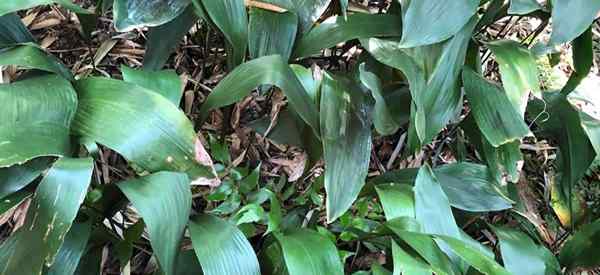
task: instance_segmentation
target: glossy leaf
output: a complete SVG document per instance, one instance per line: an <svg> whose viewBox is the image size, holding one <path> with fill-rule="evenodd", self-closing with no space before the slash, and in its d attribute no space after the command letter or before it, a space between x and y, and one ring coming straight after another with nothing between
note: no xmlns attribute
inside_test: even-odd
<svg viewBox="0 0 600 275"><path fill-rule="evenodd" d="M357 13L348 15L347 20L339 16L332 17L326 20L301 37L297 43L293 56L295 59L309 56L317 54L323 49L331 47L343 42L353 39L364 39L374 37L396 37L401 35L401 31L399 27L389 27L392 26L400 26L401 17L391 15L374 15Z"/></svg>
<svg viewBox="0 0 600 275"><path fill-rule="evenodd" d="M65 237L65 239L57 255L53 265L49 267L46 273L48 275L72 275L75 271L82 255L83 255L90 236L92 224L91 221L83 223L74 223Z"/></svg>
<svg viewBox="0 0 600 275"><path fill-rule="evenodd" d="M47 158L38 158L21 165L16 165L6 168L0 168L0 182L2 183L0 186L0 199L4 198L22 189L41 175L44 170L50 166L51 160Z"/></svg>
<svg viewBox="0 0 600 275"><path fill-rule="evenodd" d="M376 74L368 70L366 65L364 63L359 66L360 74L359 78L362 84L370 90L372 96L375 100L375 105L373 115L373 119L376 131L383 135L390 135L396 132L400 128L400 123L397 121L385 100L383 93L383 89L381 81Z"/></svg>
<svg viewBox="0 0 600 275"><path fill-rule="evenodd" d="M150 0L114 0L113 7L114 19L114 24L116 29L121 32L126 32L134 29L148 26L151 27L162 25L172 20L185 11L186 7L191 3L191 0L170 0L164 1Z"/></svg>
<svg viewBox="0 0 600 275"><path fill-rule="evenodd" d="M402 7L403 16L402 27L402 40L400 44L404 48L409 48L437 43L447 39L456 34L465 26L476 12L480 2L476 0L458 0L454 1L436 0L423 0L421 1L404 1Z"/></svg>
<svg viewBox="0 0 600 275"><path fill-rule="evenodd" d="M118 183L118 186L125 195L132 203L145 222L150 238L150 242L162 269L167 274L175 274L175 264L180 245L179 245L189 218L190 211L192 204L192 196L188 178L185 174L168 172L160 172L151 175ZM163 219L168 216L168 223Z"/></svg>
<svg viewBox="0 0 600 275"><path fill-rule="evenodd" d="M331 0L275 0L275 2L281 2L282 5L297 14L299 19L299 33L301 34L309 31L313 25L321 16L325 12L327 8L330 4ZM284 2L288 2L289 4L284 4Z"/></svg>
<svg viewBox="0 0 600 275"><path fill-rule="evenodd" d="M565 43L573 40L585 32L592 23L600 10L600 0L557 0L552 2L552 23L553 29L549 44L554 45ZM573 16L575 14L578 16Z"/></svg>
<svg viewBox="0 0 600 275"><path fill-rule="evenodd" d="M27 28L22 22L20 17L14 13L0 16L0 48L20 43L34 42L34 38Z"/></svg>
<svg viewBox="0 0 600 275"><path fill-rule="evenodd" d="M198 18L193 7L189 6L184 12L171 21L162 25L150 28L147 34L146 48L143 61L143 66L145 70L156 71L162 69L169 57L185 35L186 35L193 25L197 22Z"/></svg>
<svg viewBox="0 0 600 275"><path fill-rule="evenodd" d="M600 220L596 220L595 222L585 225L579 230L565 243L560 252L559 258L561 263L569 269L580 268L592 268L600 265L600 260L597 256L597 244L600 240Z"/></svg>
<svg viewBox="0 0 600 275"><path fill-rule="evenodd" d="M530 134L529 128L525 123L522 117L514 107L503 90L498 86L487 81L481 76L469 68L463 69L463 81L465 88L465 92L469 100L474 118L486 139L495 147L497 147L520 139Z"/></svg>
<svg viewBox="0 0 600 275"><path fill-rule="evenodd" d="M194 184L209 185L218 185L219 182L212 166L212 161L197 137L192 124L184 114L169 100L155 92L127 82L104 78L86 78L75 83L79 96L79 108L73 124L73 130L76 134L104 145L118 152L134 165L140 173L147 172L167 171L186 172Z"/></svg>
<svg viewBox="0 0 600 275"><path fill-rule="evenodd" d="M337 250L331 240L320 234L314 231L303 229L296 229L285 233L275 235L281 247L289 275L319 275L324 274L339 275L344 274L343 266Z"/></svg>
<svg viewBox="0 0 600 275"><path fill-rule="evenodd" d="M291 106L308 125L318 134L318 113L317 108L288 64L279 56L275 55L258 58L240 65L219 83L213 90L202 106L200 112L202 121L206 119L210 110L226 106L241 100L250 93L252 89L265 84L278 86L287 97Z"/></svg>
<svg viewBox="0 0 600 275"><path fill-rule="evenodd" d="M236 274L244 275L248 274L253 275L261 275L258 261L252 247L242 232L233 224L210 215L201 215L194 218L190 221L189 228L193 246L203 271L207 275Z"/></svg>
<svg viewBox="0 0 600 275"><path fill-rule="evenodd" d="M573 108L579 112L581 124L598 156L600 152L600 97L596 90L596 88L600 80L599 78L590 78L584 79L583 83L577 87L575 91L568 96L567 99Z"/></svg>
<svg viewBox="0 0 600 275"><path fill-rule="evenodd" d="M385 184L377 185L376 188L377 193L383 207L386 219L389 220L401 217L408 217L415 218L415 210L414 193L411 185L391 183L389 184Z"/></svg>
<svg viewBox="0 0 600 275"><path fill-rule="evenodd" d="M510 40L500 40L491 42L486 44L496 57L496 60L500 66L500 71L502 78L503 86L510 101L519 113L524 114L526 107L528 98L530 93L541 99L541 93L538 75L537 63L534 57L528 49L523 47L517 42Z"/></svg>
<svg viewBox="0 0 600 275"><path fill-rule="evenodd" d="M48 5L56 3L61 5L66 8L71 10L77 13L85 13L87 14L92 13L76 5L70 0L12 0L10 1L4 1L0 2L0 16L6 15L6 14L18 11L32 8L37 6L44 5Z"/></svg>
<svg viewBox="0 0 600 275"><path fill-rule="evenodd" d="M413 255L411 255L395 242L392 239L392 254L394 265L394 274L401 275L399 274L422 275L428 275L432 273L432 272L428 264Z"/></svg>
<svg viewBox="0 0 600 275"><path fill-rule="evenodd" d="M248 18L245 5L244 4L244 0L224 0L220 1L208 0L191 0L198 3L201 2L207 14L215 25L219 28L229 43L228 58L229 65L231 70L243 63L246 53L248 41Z"/></svg>
<svg viewBox="0 0 600 275"><path fill-rule="evenodd" d="M31 196L33 192L30 188L25 188L10 195L3 198L0 202L0 214L3 214L10 210L14 207L20 204Z"/></svg>
<svg viewBox="0 0 600 275"><path fill-rule="evenodd" d="M437 236L437 238L441 240L449 246L458 255L464 260L472 266L482 273L492 275L512 275L492 258L485 255L476 247L458 239L446 236Z"/></svg>
<svg viewBox="0 0 600 275"><path fill-rule="evenodd" d="M543 7L538 3L538 1L536 0L511 0L510 2L510 6L507 13L511 14L524 15L540 9Z"/></svg>
<svg viewBox="0 0 600 275"><path fill-rule="evenodd" d="M155 91L173 103L174 105L179 106L183 91L181 81L179 77L174 70L155 71L137 70L129 68L125 66L121 66L121 71L123 75L123 80L127 82L135 84L146 89Z"/></svg>
<svg viewBox="0 0 600 275"><path fill-rule="evenodd" d="M295 14L288 12L282 13L278 13L258 8L252 8L250 11L250 17L248 29L249 51L252 58L278 54L286 60L290 58L296 37L298 26L298 18Z"/></svg>
<svg viewBox="0 0 600 275"><path fill-rule="evenodd" d="M58 74L69 80L73 79L71 72L56 58L45 53L44 51L37 47L28 45L24 45L22 46L18 46L0 53L0 66L10 65L14 65L28 69L36 69Z"/></svg>
<svg viewBox="0 0 600 275"><path fill-rule="evenodd" d="M507 270L513 274L533 275L542 274L550 275L553 274L559 274L561 270L555 270L559 263L548 249L533 242L531 238L524 233L517 230L501 227L493 227L494 231L499 238L500 248L504 265ZM546 260L549 254L552 261Z"/></svg>
<svg viewBox="0 0 600 275"><path fill-rule="evenodd" d="M569 78L567 82L561 91L562 95L567 95L573 91L588 75L593 65L594 54L593 45L592 32L591 27L572 42L573 62L574 71Z"/></svg>
<svg viewBox="0 0 600 275"><path fill-rule="evenodd" d="M0 262L1 274L40 274L44 265L51 265L54 261L64 240L75 218L80 206L83 202L92 176L93 164L92 159L79 159L61 158L53 166L37 188L27 213L27 217L22 228L9 238L14 239L15 245L10 256L4 261Z"/></svg>
<svg viewBox="0 0 600 275"><path fill-rule="evenodd" d="M34 158L42 156L62 156L70 153L70 145L69 129L77 107L77 97L71 85L67 80L55 75L47 75L30 78L10 84L0 84L0 101L4 105L0 110L0 120L3 124L0 128L0 168L24 163Z"/></svg>
<svg viewBox="0 0 600 275"><path fill-rule="evenodd" d="M325 182L327 217L328 222L332 222L345 213L356 199L365 182L368 171L372 144L371 137L371 124L367 115L368 111L362 93L350 85L354 83L347 83L345 78L325 74L321 90L321 130L325 163Z"/></svg>

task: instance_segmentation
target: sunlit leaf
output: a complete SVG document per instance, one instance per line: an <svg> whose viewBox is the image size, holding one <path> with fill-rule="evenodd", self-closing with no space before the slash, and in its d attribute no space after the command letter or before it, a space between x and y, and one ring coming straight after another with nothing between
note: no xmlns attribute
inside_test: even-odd
<svg viewBox="0 0 600 275"><path fill-rule="evenodd" d="M407 252L400 246L396 242L392 240L392 255L394 263L394 274L427 275L431 274L432 272L428 264L423 261L415 255L412 255Z"/></svg>
<svg viewBox="0 0 600 275"><path fill-rule="evenodd" d="M121 71L123 75L123 80L127 82L132 83L147 89L158 93L173 103L174 105L179 106L183 91L181 81L179 77L174 70L155 71L137 70L132 69L125 66L121 66Z"/></svg>
<svg viewBox="0 0 600 275"><path fill-rule="evenodd" d="M414 193L411 185L391 183L389 184L381 184L376 186L376 190L384 211L386 219L389 220L401 217L415 217L414 202Z"/></svg>
<svg viewBox="0 0 600 275"><path fill-rule="evenodd" d="M295 40L298 27L298 19L296 15L290 12L278 13L257 8L250 9L250 17L248 29L249 51L252 58L277 54L281 56L286 60L290 57Z"/></svg>
<svg viewBox="0 0 600 275"><path fill-rule="evenodd" d="M193 246L203 271L207 275L236 274L245 275L261 275L258 261L252 247L244 235L235 225L216 217L208 215L201 215L194 218L190 221L189 228Z"/></svg>
<svg viewBox="0 0 600 275"><path fill-rule="evenodd" d="M317 232L305 229L298 229L282 234L275 234L281 247L289 275L319 275L324 274L339 275L344 274L343 266L337 250L334 244L327 238Z"/></svg>
<svg viewBox="0 0 600 275"><path fill-rule="evenodd" d="M148 26L158 26L166 23L174 19L180 14L184 12L186 8L191 2L191 0L172 0L164 1L150 0L114 0L113 9L115 19L114 24L116 29L121 32L126 32L138 28Z"/></svg>
<svg viewBox="0 0 600 275"><path fill-rule="evenodd" d="M323 143L325 166L325 183L326 195L327 221L332 222L346 212L356 199L365 182L368 171L372 144L371 137L371 124L367 115L368 111L363 94L356 90L356 85L339 76L333 76L326 74L323 81L321 93L321 131Z"/></svg>
<svg viewBox="0 0 600 275"><path fill-rule="evenodd" d="M12 235L6 242L10 242L14 239L15 244L9 257L0 262L1 274L41 274L42 267L53 263L74 220L81 204L83 203L91 178L93 167L92 159L79 159L61 158L53 166L37 188L27 213L27 217L22 228Z"/></svg>
<svg viewBox="0 0 600 275"><path fill-rule="evenodd" d="M517 230L501 227L492 227L498 237L504 265L507 270L514 274L532 275L543 274L549 275L554 274L559 274L561 270L557 270L558 262L549 250L544 247L534 243L532 239L524 233ZM547 260L549 256L551 261Z"/></svg>
<svg viewBox="0 0 600 275"><path fill-rule="evenodd" d="M55 75L47 75L30 78L10 84L0 84L0 101L3 106L0 110L0 120L3 124L0 128L0 168L24 163L31 159L42 156L61 156L69 154L71 149L69 129L77 107L77 98L72 86L67 80Z"/></svg>
<svg viewBox="0 0 600 275"><path fill-rule="evenodd" d="M181 110L169 100L155 92L133 84L122 81L104 78L88 78L76 82L75 86L79 96L79 108L73 124L73 131L78 135L88 138L106 146L118 152L137 167L139 173L165 171L186 172L194 184L211 185L218 185L212 162L197 136L192 124Z"/></svg>
<svg viewBox="0 0 600 275"><path fill-rule="evenodd" d="M464 260L479 271L485 274L494 275L510 275L512 274L505 269L492 258L484 254L476 247L458 239L452 237L444 236L437 236L437 238L441 240L449 246L458 255Z"/></svg>
<svg viewBox="0 0 600 275"><path fill-rule="evenodd" d="M479 5L479 1L475 0L457 0L453 1L439 0L426 0L416 1L403 1L402 10L403 14L402 29L402 40L400 44L404 48L410 48L424 45L428 45L443 41L458 33L469 21L471 17L475 14Z"/></svg>

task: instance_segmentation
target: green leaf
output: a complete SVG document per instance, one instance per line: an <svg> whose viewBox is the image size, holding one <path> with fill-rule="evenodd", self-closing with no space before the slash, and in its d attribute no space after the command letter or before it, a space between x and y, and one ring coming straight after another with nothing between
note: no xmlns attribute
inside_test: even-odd
<svg viewBox="0 0 600 275"><path fill-rule="evenodd" d="M558 262L549 250L543 246L534 243L532 239L524 233L517 230L503 227L493 227L494 231L499 238L500 248L504 265L507 270L513 274L533 275L544 274L559 274L561 271L554 268L558 266ZM547 255L550 255L552 261L548 263Z"/></svg>
<svg viewBox="0 0 600 275"><path fill-rule="evenodd" d="M394 265L394 274L401 275L399 274L422 275L428 275L432 273L430 266L417 256L411 255L400 246L396 242L392 240L392 254Z"/></svg>
<svg viewBox="0 0 600 275"><path fill-rule="evenodd" d="M28 69L36 69L58 74L68 80L72 80L73 77L70 71L55 57L47 54L38 47L27 45L18 46L0 53L0 66L10 65L14 65Z"/></svg>
<svg viewBox="0 0 600 275"><path fill-rule="evenodd" d="M436 236L450 247L452 248L452 250L464 260L479 271L485 274L494 275L510 275L513 274L509 272L496 262L493 258L481 253L480 249L459 239L454 238L446 236Z"/></svg>
<svg viewBox="0 0 600 275"><path fill-rule="evenodd" d="M400 26L401 17L391 15L374 15L357 13L348 15L347 19L337 16L329 18L301 37L297 44L292 57L296 59L317 54L323 49L332 47L342 42L354 39L377 37L397 37L401 35L401 28L391 27L395 25Z"/></svg>
<svg viewBox="0 0 600 275"><path fill-rule="evenodd" d="M574 71L569 78L567 82L561 91L562 95L567 95L573 91L581 82L584 78L588 76L593 65L594 54L593 45L592 32L591 28L582 34L575 39L572 44L573 59L573 63Z"/></svg>
<svg viewBox="0 0 600 275"><path fill-rule="evenodd" d="M250 11L250 17L248 29L249 50L251 58L255 58L277 54L283 57L284 61L290 58L296 37L298 26L298 18L295 14L288 12L282 13L278 13L258 8L252 8Z"/></svg>
<svg viewBox="0 0 600 275"><path fill-rule="evenodd" d="M313 129L315 133L319 133L318 112L316 105L312 102L310 97L285 60L280 56L275 55L258 58L241 65L234 70L217 85L202 106L200 112L201 120L205 120L208 116L209 111L218 108L226 106L241 100L250 93L252 89L265 84L278 86L284 92L288 99L291 106L308 125Z"/></svg>
<svg viewBox="0 0 600 275"><path fill-rule="evenodd" d="M22 189L42 174L42 172L50 166L51 160L47 158L37 158L21 165L16 165L6 168L0 168L0 182L2 183L0 186L0 200Z"/></svg>
<svg viewBox="0 0 600 275"><path fill-rule="evenodd" d="M553 28L550 40L549 45L555 45L565 43L573 40L585 32L595 19L600 9L600 0L556 0L552 2L552 24Z"/></svg>
<svg viewBox="0 0 600 275"><path fill-rule="evenodd" d="M233 224L210 215L201 215L194 218L190 221L189 228L193 246L203 271L207 275L236 274L243 275L261 275L258 261L252 247L242 232Z"/></svg>
<svg viewBox="0 0 600 275"><path fill-rule="evenodd" d="M577 268L593 268L600 265L600 258L597 257L598 253L598 248L597 244L600 240L600 220L596 220L595 222L585 225L572 236L568 240L561 249L559 256L560 262L570 270Z"/></svg>
<svg viewBox="0 0 600 275"><path fill-rule="evenodd" d="M580 118L581 124L597 154L595 155L600 155L600 114L598 110L600 110L600 97L596 90L596 88L600 82L599 78L593 77L595 78L587 78L577 87L575 91L568 96L567 99L573 108L578 111Z"/></svg>
<svg viewBox="0 0 600 275"><path fill-rule="evenodd" d="M75 218L80 206L83 202L92 176L93 162L91 158L85 159L60 158L53 166L38 187L30 205L24 225L8 239L14 239L15 244L10 256L0 263L1 274L41 274L43 265L51 265L54 261L64 240Z"/></svg>
<svg viewBox="0 0 600 275"><path fill-rule="evenodd" d="M188 221L192 202L192 196L188 178L185 174L168 172L160 172L151 175L118 183L118 186L125 195L132 203L139 213L147 226L151 245L158 259L163 271L167 274L175 274L175 265L181 239ZM168 222L165 222L165 217L168 217Z"/></svg>
<svg viewBox="0 0 600 275"><path fill-rule="evenodd" d="M274 4L278 4L284 7L297 14L299 21L299 33L302 34L310 30L313 25L321 16L326 10L330 4L331 0L270 0L267 2L271 2Z"/></svg>
<svg viewBox="0 0 600 275"><path fill-rule="evenodd" d="M321 127L325 164L325 179L327 218L328 222L332 222L345 213L356 199L365 182L368 171L372 144L371 137L371 124L367 116L368 112L365 100L361 91L357 91L352 83L346 83L346 79L325 74L321 92Z"/></svg>
<svg viewBox="0 0 600 275"><path fill-rule="evenodd" d="M143 61L143 68L147 70L154 71L161 70L176 47L194 24L198 21L198 18L193 7L189 6L186 10L170 22L154 27L150 28L147 35L148 39L146 43L146 48Z"/></svg>
<svg viewBox="0 0 600 275"><path fill-rule="evenodd" d="M150 1L144 0L114 0L113 8L114 18L114 24L117 31L123 32L127 32L137 28L158 26L166 23L172 20L185 11L191 0Z"/></svg>
<svg viewBox="0 0 600 275"><path fill-rule="evenodd" d="M10 210L14 207L20 204L32 195L33 191L29 189L31 188L25 188L10 195L3 198L0 202L0 214L3 214Z"/></svg>
<svg viewBox="0 0 600 275"><path fill-rule="evenodd" d="M118 152L134 165L141 174L149 172L165 171L186 172L194 184L218 186L219 182L212 166L212 161L199 140L195 132L192 124L182 111L169 100L155 92L127 82L104 78L86 78L75 83L79 96L79 108L73 124L73 133L100 143Z"/></svg>
<svg viewBox="0 0 600 275"><path fill-rule="evenodd" d="M174 70L155 71L139 70L132 69L125 66L121 66L121 71L123 75L123 81L135 84L139 86L156 92L173 103L174 105L179 106L181 99L183 90L180 78Z"/></svg>
<svg viewBox="0 0 600 275"><path fill-rule="evenodd" d="M69 0L12 0L10 1L4 1L0 2L0 16L6 15L6 14L18 11L32 8L37 6L44 5L48 5L56 3L61 5L66 8L74 12L79 13L85 13L87 14L92 13L74 4Z"/></svg>
<svg viewBox="0 0 600 275"><path fill-rule="evenodd" d="M404 48L409 48L437 43L447 39L456 34L465 26L476 12L479 5L479 0L457 0L453 1L439 0L424 0L418 1L414 0L412 1L403 1L402 10L403 14L402 29L402 39L400 44Z"/></svg>
<svg viewBox="0 0 600 275"><path fill-rule="evenodd" d="M71 85L67 80L55 75L47 75L30 78L10 84L0 84L0 101L4 105L0 110L0 120L4 123L0 130L0 168L24 163L34 158L42 156L61 156L69 154L71 148L69 133L69 129L77 107L77 97Z"/></svg>
<svg viewBox="0 0 600 275"><path fill-rule="evenodd" d="M61 247L57 255L53 265L49 267L46 273L48 275L73 275L81 257L84 253L91 231L92 225L91 221L83 223L74 223L67 234Z"/></svg>
<svg viewBox="0 0 600 275"><path fill-rule="evenodd" d="M196 6L200 6L197 2L201 2L206 12L216 26L223 34L229 43L228 58L229 69L232 70L236 67L244 62L248 41L248 21L246 9L244 4L244 0L224 0L220 1L208 0L192 0Z"/></svg>
<svg viewBox="0 0 600 275"><path fill-rule="evenodd" d="M389 183L391 184L385 184L377 185L376 188L377 193L385 214L386 220L389 220L401 217L408 217L415 218L415 210L414 193L411 185L405 184Z"/></svg>
<svg viewBox="0 0 600 275"><path fill-rule="evenodd" d="M537 0L511 0L510 2L510 6L508 10L508 14L512 14L523 15L528 14L534 11L541 9L542 7L538 2Z"/></svg>
<svg viewBox="0 0 600 275"><path fill-rule="evenodd" d="M296 229L285 233L275 235L281 247L289 275L319 275L324 274L339 275L344 274L343 266L336 247L328 238L314 231L305 229Z"/></svg>
<svg viewBox="0 0 600 275"><path fill-rule="evenodd" d="M530 134L528 127L501 87L491 83L472 70L465 67L463 71L463 80L465 91L472 109L472 113L477 124L486 138L495 148L505 144L518 140Z"/></svg>
<svg viewBox="0 0 600 275"><path fill-rule="evenodd" d="M362 63L359 68L360 72L360 82L371 91L371 94L375 100L375 104L373 116L373 119L376 130L383 135L390 135L395 133L400 128L400 124L393 115L386 102L383 93L383 89L381 81L376 74L368 70L366 64Z"/></svg>
<svg viewBox="0 0 600 275"><path fill-rule="evenodd" d="M6 14L7 15L0 16L0 48L13 45L20 43L34 42L34 38L27 28L22 22L20 17L16 13Z"/></svg>
<svg viewBox="0 0 600 275"><path fill-rule="evenodd" d="M496 60L500 66L500 71L504 88L509 99L512 104L520 114L524 114L526 107L528 98L530 93L539 98L541 98L540 82L538 76L539 74L536 61L534 57L528 49L523 47L517 42L510 40L498 40L486 44L496 57Z"/></svg>

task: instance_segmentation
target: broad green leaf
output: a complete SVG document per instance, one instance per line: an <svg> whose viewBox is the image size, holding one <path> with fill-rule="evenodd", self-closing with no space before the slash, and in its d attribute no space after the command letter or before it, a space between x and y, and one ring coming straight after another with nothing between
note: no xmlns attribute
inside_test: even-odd
<svg viewBox="0 0 600 275"><path fill-rule="evenodd" d="M326 73L322 84L320 108L321 118L321 127L325 164L325 181L327 218L328 222L332 222L345 213L356 199L365 182L368 171L372 144L371 137L371 124L368 117L368 111L364 97L361 91L357 91L355 84L339 76L333 76Z"/></svg>
<svg viewBox="0 0 600 275"><path fill-rule="evenodd" d="M420 227L417 221L411 218L403 217L388 221L385 225L388 228L402 240L406 243L424 259L428 262L432 270L437 274L460 274L454 268L454 267L447 255L442 252L434 240L431 235L420 233Z"/></svg>
<svg viewBox="0 0 600 275"><path fill-rule="evenodd" d="M189 226L190 234L195 252L205 275L235 274L244 275L248 274L253 275L261 275L258 261L252 247L244 235L235 225L216 217L208 215L201 215L191 219Z"/></svg>
<svg viewBox="0 0 600 275"><path fill-rule="evenodd" d="M428 164L420 168L415 181L414 191L415 205L415 215L416 219L423 227L423 233L436 234L457 238L461 238L461 232L455 221L450 205L450 203L441 186L436 176ZM456 257L445 243L437 241L438 245L450 258L455 264L460 265L460 260Z"/></svg>
<svg viewBox="0 0 600 275"><path fill-rule="evenodd" d="M135 84L139 86L156 92L172 102L174 105L179 106L183 91L181 81L179 77L174 70L155 71L137 70L125 66L121 66L121 71L123 75L123 80L127 82Z"/></svg>
<svg viewBox="0 0 600 275"><path fill-rule="evenodd" d="M533 275L544 274L548 275L555 274L559 274L560 270L553 269L558 265L557 261L548 249L533 242L531 238L524 233L517 230L503 227L493 227L494 231L499 238L500 248L504 265L507 270L513 274ZM551 255L552 262L547 262L547 255Z"/></svg>
<svg viewBox="0 0 600 275"><path fill-rule="evenodd" d="M298 15L299 27L298 33L302 34L310 30L313 25L321 16L326 10L330 4L331 0L267 0L264 2L269 2L280 6L285 8Z"/></svg>
<svg viewBox="0 0 600 275"><path fill-rule="evenodd" d="M23 46L18 46L0 53L0 66L10 65L14 65L28 69L36 69L58 74L69 80L74 79L71 73L56 57L49 55L39 48L31 45L21 45Z"/></svg>
<svg viewBox="0 0 600 275"><path fill-rule="evenodd" d="M595 19L600 9L600 0L556 0L552 2L552 25L553 29L549 44L554 45L565 43L573 40L585 32Z"/></svg>
<svg viewBox="0 0 600 275"><path fill-rule="evenodd" d="M567 82L561 91L562 95L567 95L573 91L582 81L586 77L588 76L593 65L594 53L593 46L592 31L590 27L589 29L579 36L572 42L573 62L574 71L572 73Z"/></svg>
<svg viewBox="0 0 600 275"><path fill-rule="evenodd" d="M508 209L512 207L512 201L500 191L488 174L488 170L487 166L464 162L459 163L444 165L434 169L436 175L445 193L450 200L450 204L455 207L466 211L477 212L499 211Z"/></svg>
<svg viewBox="0 0 600 275"><path fill-rule="evenodd" d="M400 246L396 242L392 240L392 254L394 265L394 275L406 274L407 275L430 275L432 272L430 268L427 263L426 263L415 255L411 255L407 252Z"/></svg>
<svg viewBox="0 0 600 275"><path fill-rule="evenodd" d="M391 184L381 184L376 186L377 193L385 214L386 220L389 220L401 217L415 217L415 209L414 194L411 185L405 184L389 183Z"/></svg>
<svg viewBox="0 0 600 275"><path fill-rule="evenodd" d="M582 268L593 268L600 265L600 258L597 257L598 253L598 247L597 245L600 240L600 220L597 220L592 223L585 225L572 236L568 240L561 249L559 257L560 263L569 269Z"/></svg>
<svg viewBox="0 0 600 275"><path fill-rule="evenodd" d="M84 253L91 231L92 223L89 221L84 223L74 223L65 237L64 241L57 255L53 265L48 268L46 274L49 275L70 275L74 274L81 257Z"/></svg>
<svg viewBox="0 0 600 275"><path fill-rule="evenodd" d="M440 0L414 0L408 1L404 0L402 3L403 18L402 23L402 39L400 44L404 48L409 48L437 43L447 39L456 34L465 26L476 12L479 5L479 0L456 0L452 1Z"/></svg>
<svg viewBox="0 0 600 275"><path fill-rule="evenodd" d="M195 254L194 250L189 250L183 251L179 254L177 261L177 266L176 275L194 275L203 274L200 264L196 255Z"/></svg>
<svg viewBox="0 0 600 275"><path fill-rule="evenodd" d="M67 80L55 75L44 75L30 78L9 84L0 84L0 101L3 105L0 111L0 119L2 123L0 129L0 168L24 163L34 158L42 156L62 156L70 153L70 145L69 129L77 108L77 98L72 86Z"/></svg>
<svg viewBox="0 0 600 275"><path fill-rule="evenodd" d="M43 265L51 265L54 261L64 240L75 218L80 206L83 202L92 176L93 164L92 159L79 159L61 158L53 166L37 188L27 213L27 217L22 228L8 239L14 239L15 245L10 256L0 263L1 274L41 274Z"/></svg>
<svg viewBox="0 0 600 275"><path fill-rule="evenodd" d="M383 267L378 263L374 263L371 267L371 274L374 275L392 275L392 272L389 271Z"/></svg>
<svg viewBox="0 0 600 275"><path fill-rule="evenodd" d="M295 14L288 12L282 13L278 13L258 8L251 8L249 16L250 16L248 30L249 50L251 58L255 58L277 54L281 56L286 60L290 58L296 37L298 26L298 18Z"/></svg>
<svg viewBox="0 0 600 275"><path fill-rule="evenodd" d="M600 82L600 78L596 77L590 77L583 80L581 85L578 86L575 91L568 96L567 99L574 109L578 111L580 116L581 124L598 156L600 152L600 97L596 90Z"/></svg>
<svg viewBox="0 0 600 275"><path fill-rule="evenodd" d="M296 59L317 54L323 49L332 47L342 42L354 39L364 39L374 37L396 37L401 35L400 28L390 27L396 25L400 25L401 18L393 15L374 15L357 13L350 15L345 19L339 16L335 16L328 19L314 28L299 39L293 54L293 58Z"/></svg>
<svg viewBox="0 0 600 275"><path fill-rule="evenodd" d="M528 127L501 87L489 82L471 69L465 67L463 71L463 80L465 91L472 109L472 113L477 124L486 138L495 148L505 144L518 140L530 134Z"/></svg>
<svg viewBox="0 0 600 275"><path fill-rule="evenodd" d="M199 140L195 132L192 124L181 110L167 99L155 92L127 82L104 78L89 78L75 82L79 96L79 108L73 124L73 132L78 135L100 143L118 152L134 165L140 173L149 172L165 171L186 172L194 184L218 186L219 182L212 166L212 161Z"/></svg>
<svg viewBox="0 0 600 275"><path fill-rule="evenodd" d="M3 198L0 202L0 214L3 214L10 210L14 207L20 204L32 195L33 191L29 188L25 188L10 195Z"/></svg>
<svg viewBox="0 0 600 275"><path fill-rule="evenodd" d="M147 70L154 71L161 70L176 47L191 28L196 23L198 19L192 6L189 6L184 12L171 21L162 25L150 28L147 34L146 48L143 61L143 68Z"/></svg>
<svg viewBox="0 0 600 275"><path fill-rule="evenodd" d="M0 48L20 43L34 42L34 38L27 28L22 22L20 17L14 13L0 16Z"/></svg>
<svg viewBox="0 0 600 275"><path fill-rule="evenodd" d="M56 3L61 5L66 8L74 12L79 13L85 13L87 14L92 13L76 5L70 0L11 0L9 1L4 1L0 2L0 16L6 15L6 14L18 11L32 8L37 6L44 5L48 5Z"/></svg>
<svg viewBox="0 0 600 275"><path fill-rule="evenodd" d="M319 275L324 274L339 275L344 274L344 269L336 247L328 238L314 231L305 229L296 229L285 233L275 235L281 247L289 275Z"/></svg>
<svg viewBox="0 0 600 275"><path fill-rule="evenodd" d="M212 21L223 34L229 43L228 58L229 69L232 70L236 67L244 62L248 41L248 21L246 9L244 4L244 0L223 0L219 1L209 0L192 0L198 9L200 7L199 3L201 2L204 9Z"/></svg>
<svg viewBox="0 0 600 275"><path fill-rule="evenodd" d="M469 40L477 21L474 17L459 33L447 42L413 49L403 49L398 41L374 39L363 40L361 44L380 62L403 72L408 81L413 101L411 131L415 133L419 144L415 144L409 149L414 150L419 149L419 145L427 143L444 128L451 119L455 118L462 107L462 95L458 85L460 71L464 63Z"/></svg>
<svg viewBox="0 0 600 275"><path fill-rule="evenodd" d="M344 17L344 19L347 19L347 12L349 4L348 0L339 0L340 4L340 6L341 12Z"/></svg>
<svg viewBox="0 0 600 275"><path fill-rule="evenodd" d="M371 91L371 94L375 100L375 105L373 115L373 120L376 130L383 135L390 135L395 133L400 128L400 124L393 115L386 102L383 93L383 89L381 81L376 74L368 70L366 64L362 63L359 68L360 72L360 82Z"/></svg>
<svg viewBox="0 0 600 275"><path fill-rule="evenodd" d="M154 0L150 1L146 0L114 0L113 7L114 19L114 24L117 31L124 32L130 31L136 28L158 26L166 23L172 20L185 11L186 7L190 4L191 0L178 0L158 1Z"/></svg>
<svg viewBox="0 0 600 275"><path fill-rule="evenodd" d="M496 56L496 60L500 66L500 71L504 88L509 99L512 104L519 113L523 115L526 108L528 98L530 93L539 98L541 98L540 82L538 76L539 74L536 61L534 57L528 49L523 47L517 42L510 40L498 40L486 44L491 51Z"/></svg>
<svg viewBox="0 0 600 275"><path fill-rule="evenodd" d="M148 233L150 237L150 242L162 269L167 274L175 274L175 265L181 239L188 221L192 202L192 196L188 178L185 174L168 172L160 172L143 177L118 183L118 186L125 195L132 203L139 213L147 226ZM168 217L168 222L164 222L166 217Z"/></svg>
<svg viewBox="0 0 600 275"><path fill-rule="evenodd" d="M482 273L492 275L510 275L512 274L505 269L499 264L493 258L481 253L480 249L459 239L447 236L437 236L436 238L443 241L447 245L452 248L452 250L464 260L472 266Z"/></svg>
<svg viewBox="0 0 600 275"><path fill-rule="evenodd" d="M312 101L316 104L318 104L319 92L321 84L320 80L317 80L314 78L312 70L297 64L291 64L290 67L293 71L310 97Z"/></svg>
<svg viewBox="0 0 600 275"><path fill-rule="evenodd" d="M22 189L42 174L42 172L50 166L51 160L47 158L37 158L21 165L16 165L6 168L0 168L0 191L0 200Z"/></svg>
<svg viewBox="0 0 600 275"><path fill-rule="evenodd" d="M287 97L291 106L306 123L313 129L315 133L319 133L318 114L318 110L308 94L285 60L280 56L275 55L258 58L241 65L234 70L226 77L213 90L202 106L200 112L201 120L205 120L208 116L210 110L226 106L241 100L246 96L250 94L251 90L261 85L274 85L280 88Z"/></svg>
<svg viewBox="0 0 600 275"><path fill-rule="evenodd" d="M538 3L538 1L536 0L510 0L510 6L508 10L508 14L511 14L524 15L540 9L543 7Z"/></svg>

